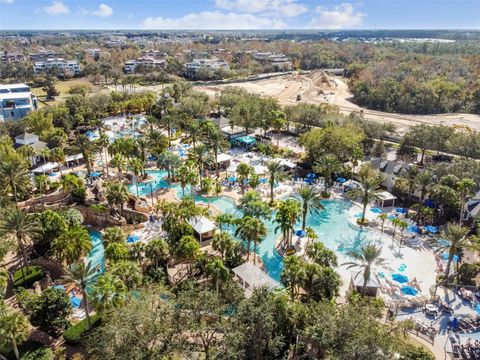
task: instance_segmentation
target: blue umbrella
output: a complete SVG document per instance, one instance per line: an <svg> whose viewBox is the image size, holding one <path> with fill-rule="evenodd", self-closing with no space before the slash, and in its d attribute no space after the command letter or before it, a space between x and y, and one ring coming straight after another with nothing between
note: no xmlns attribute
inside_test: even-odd
<svg viewBox="0 0 480 360"><path fill-rule="evenodd" d="M153 161L157 160L157 157L152 155L148 157L148 161Z"/></svg>
<svg viewBox="0 0 480 360"><path fill-rule="evenodd" d="M371 212L379 214L382 213L382 209L378 208L379 207L375 207L370 209Z"/></svg>
<svg viewBox="0 0 480 360"><path fill-rule="evenodd" d="M261 184L267 183L268 180L265 178L260 178L259 181Z"/></svg>
<svg viewBox="0 0 480 360"><path fill-rule="evenodd" d="M393 220L396 219L396 216L392 215L390 215L386 218L389 220Z"/></svg>
<svg viewBox="0 0 480 360"><path fill-rule="evenodd" d="M408 277L402 274L396 273L394 274L392 274L392 279L397 282L402 283L408 283L409 281Z"/></svg>
<svg viewBox="0 0 480 360"><path fill-rule="evenodd" d="M133 235L129 235L127 239L127 243L134 243L140 240L139 236L136 234L131 234Z"/></svg>
<svg viewBox="0 0 480 360"><path fill-rule="evenodd" d="M348 180L342 177L338 177L336 180L336 182L343 183L344 183Z"/></svg>
<svg viewBox="0 0 480 360"><path fill-rule="evenodd" d="M56 289L64 290L65 292L65 286L61 284L56 284L58 285L54 285L53 288Z"/></svg>
<svg viewBox="0 0 480 360"><path fill-rule="evenodd" d="M300 229L301 230L296 230L295 233L297 236L303 237L307 234L306 233L304 230Z"/></svg>
<svg viewBox="0 0 480 360"><path fill-rule="evenodd" d="M305 178L307 179L304 179L304 182L308 184L312 184L313 182L313 180L309 178Z"/></svg>
<svg viewBox="0 0 480 360"><path fill-rule="evenodd" d="M439 231L438 227L430 225L426 225L428 226L425 226L425 230L426 230L431 233L435 233L434 234L439 232Z"/></svg>
<svg viewBox="0 0 480 360"><path fill-rule="evenodd" d="M316 176L316 174L312 172L311 172L307 174L307 178L309 178L314 179Z"/></svg>
<svg viewBox="0 0 480 360"><path fill-rule="evenodd" d="M410 286L405 286L401 288L401 292L406 295L414 296L417 295L418 291L414 288Z"/></svg>
<svg viewBox="0 0 480 360"><path fill-rule="evenodd" d="M228 178L228 181L233 182L237 181L237 178L234 176L232 176Z"/></svg>
<svg viewBox="0 0 480 360"><path fill-rule="evenodd" d="M443 252L445 253L442 253L442 258L443 260L448 261L449 255L447 252ZM458 259L458 255L454 255L452 259L452 260L454 263L458 262L459 258Z"/></svg>
<svg viewBox="0 0 480 360"><path fill-rule="evenodd" d="M71 304L73 308L79 308L81 304L81 299L77 297L71 297L70 300Z"/></svg>
<svg viewBox="0 0 480 360"><path fill-rule="evenodd" d="M91 174L90 172L90 177L99 177L101 174L98 172L92 172Z"/></svg>
<svg viewBox="0 0 480 360"><path fill-rule="evenodd" d="M419 228L417 226L411 225L412 226L408 226L407 231L411 233L419 233Z"/></svg>
<svg viewBox="0 0 480 360"><path fill-rule="evenodd" d="M477 304L475 307L475 312L476 310L477 314L480 314L480 304Z"/></svg>
<svg viewBox="0 0 480 360"><path fill-rule="evenodd" d="M395 211L400 214L405 214L407 213L407 209L403 208L396 208L396 209Z"/></svg>

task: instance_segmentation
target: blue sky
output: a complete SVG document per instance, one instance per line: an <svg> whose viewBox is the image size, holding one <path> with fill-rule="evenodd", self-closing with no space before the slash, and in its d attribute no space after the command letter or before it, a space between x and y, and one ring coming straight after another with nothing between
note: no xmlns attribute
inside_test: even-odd
<svg viewBox="0 0 480 360"><path fill-rule="evenodd" d="M480 0L335 0L99 0L0 0L0 29L179 29L375 29L480 29Z"/></svg>

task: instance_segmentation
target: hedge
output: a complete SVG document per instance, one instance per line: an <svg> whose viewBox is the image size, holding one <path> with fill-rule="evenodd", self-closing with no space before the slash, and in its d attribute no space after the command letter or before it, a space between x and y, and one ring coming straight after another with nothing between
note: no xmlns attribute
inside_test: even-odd
<svg viewBox="0 0 480 360"><path fill-rule="evenodd" d="M39 266L27 266L24 270L25 276L26 277L22 278L22 268L16 270L13 275L13 287L15 288L21 286L27 288L31 287L35 282L41 280L45 276L43 268Z"/></svg>
<svg viewBox="0 0 480 360"><path fill-rule="evenodd" d="M79 344L81 339L87 332L91 330L97 326L101 324L101 317L97 314L90 316L91 326L90 330L87 330L87 325L86 318L82 320L76 324L70 327L64 332L63 337L66 343L74 346Z"/></svg>
<svg viewBox="0 0 480 360"><path fill-rule="evenodd" d="M54 358L52 349L48 347L43 347L32 351L28 351L23 354L20 359L21 360L53 360Z"/></svg>

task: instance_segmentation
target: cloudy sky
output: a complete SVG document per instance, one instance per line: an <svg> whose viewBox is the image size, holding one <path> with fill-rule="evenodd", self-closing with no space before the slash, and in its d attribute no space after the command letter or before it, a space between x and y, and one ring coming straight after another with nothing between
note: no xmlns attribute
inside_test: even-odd
<svg viewBox="0 0 480 360"><path fill-rule="evenodd" d="M343 1L331 0L100 0L0 0L0 29L360 29L480 29L480 0L347 0Z"/></svg>

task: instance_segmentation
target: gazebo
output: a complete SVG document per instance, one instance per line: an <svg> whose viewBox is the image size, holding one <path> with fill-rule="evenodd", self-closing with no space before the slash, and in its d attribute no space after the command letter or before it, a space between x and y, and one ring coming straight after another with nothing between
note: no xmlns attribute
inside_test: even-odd
<svg viewBox="0 0 480 360"><path fill-rule="evenodd" d="M251 296L255 288L260 288L264 287L270 290L276 289L280 287L280 284L259 268L250 262L247 262L237 267L232 269L232 270L235 275L235 277L244 290L247 297Z"/></svg>
<svg viewBox="0 0 480 360"><path fill-rule="evenodd" d="M366 289L363 289L364 281L363 272L356 273L352 272L351 275L351 279L349 288L349 292L354 290L360 293L365 290L365 295L368 296L376 297L379 289L380 288L380 284L375 274L371 274L369 281L367 282Z"/></svg>
<svg viewBox="0 0 480 360"><path fill-rule="evenodd" d="M389 192L387 191L383 191L378 194L379 198L380 206L383 207L388 207L392 206L393 207L397 198Z"/></svg>
<svg viewBox="0 0 480 360"><path fill-rule="evenodd" d="M205 216L200 216L202 217L194 218L187 222L191 225L197 235L198 235L200 243L210 240L213 236L215 231L217 228L216 224Z"/></svg>
<svg viewBox="0 0 480 360"><path fill-rule="evenodd" d="M247 135L245 136L237 137L231 140L233 145L235 146L239 146L247 148L249 148L256 144L256 140L253 136Z"/></svg>

